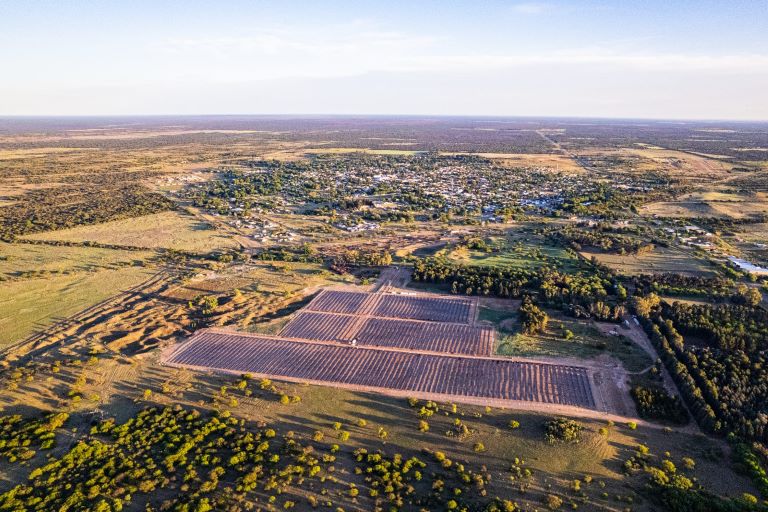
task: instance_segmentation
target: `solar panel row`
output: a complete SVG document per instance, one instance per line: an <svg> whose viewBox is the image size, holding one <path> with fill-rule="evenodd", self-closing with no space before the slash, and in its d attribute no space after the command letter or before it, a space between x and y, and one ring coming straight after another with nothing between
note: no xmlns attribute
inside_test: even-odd
<svg viewBox="0 0 768 512"><path fill-rule="evenodd" d="M309 311L336 313L369 315L381 317L441 322L462 323L470 324L471 320L473 300L462 298L447 298L406 295L382 294L336 290L323 290L305 309Z"/></svg>
<svg viewBox="0 0 768 512"><path fill-rule="evenodd" d="M196 368L205 368L294 380L351 386L367 389L388 389L405 392L416 392L447 396L529 401L594 408L595 404L586 370L580 367L489 358L459 357L391 350L356 348L340 345L304 342L265 336L250 335L207 330L198 332L165 360L167 364Z"/></svg>

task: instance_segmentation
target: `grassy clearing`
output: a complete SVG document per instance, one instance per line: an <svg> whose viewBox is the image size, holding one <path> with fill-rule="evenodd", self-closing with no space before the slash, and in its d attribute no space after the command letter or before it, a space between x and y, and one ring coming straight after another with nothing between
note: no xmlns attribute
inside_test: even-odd
<svg viewBox="0 0 768 512"><path fill-rule="evenodd" d="M594 152L590 152L590 156L601 158L618 158L626 161L624 171L635 172L662 171L674 176L697 178L723 179L734 165L730 162L716 159L681 151L647 147L639 149L633 148L609 149L602 149Z"/></svg>
<svg viewBox="0 0 768 512"><path fill-rule="evenodd" d="M125 251L87 247L71 247L23 244L10 244L0 243L0 345L11 343L136 285L148 278L155 271L143 265L155 255L150 251Z"/></svg>
<svg viewBox="0 0 768 512"><path fill-rule="evenodd" d="M699 201L689 200L651 203L642 207L640 211L642 215L653 215L661 217L688 217L692 218L709 217L729 218L740 219L768 213L768 200L742 200L706 200Z"/></svg>
<svg viewBox="0 0 768 512"><path fill-rule="evenodd" d="M115 269L106 269L92 272L55 275L41 278L17 280L4 283L0 289L0 345L12 343L48 326L136 285L145 280L152 274L152 270L144 267L126 267Z"/></svg>
<svg viewBox="0 0 768 512"><path fill-rule="evenodd" d="M55 274L69 274L79 272L93 272L99 270L120 268L129 265L138 265L152 258L155 254L150 251L125 251L87 247L74 247L22 244L9 244L0 242L0 279L8 280Z"/></svg>
<svg viewBox="0 0 768 512"><path fill-rule="evenodd" d="M513 320L517 317L514 312L494 309L485 306L481 306L479 310L478 320L490 322L503 329L502 324L507 320Z"/></svg>
<svg viewBox="0 0 768 512"><path fill-rule="evenodd" d="M698 257L693 251L681 248L669 248L657 247L651 253L640 255L623 255L584 251L581 251L581 255L588 259L595 257L599 262L608 266L623 274L629 275L645 273L676 273L688 275L696 275L715 276L716 272L705 259Z"/></svg>
<svg viewBox="0 0 768 512"><path fill-rule="evenodd" d="M565 249L560 247L555 247L539 241L532 243L528 240L523 240L512 235L508 238L501 238L493 237L486 240L493 249L491 253L469 248L463 245L449 245L434 252L434 256L443 257L453 262L464 265L500 267L516 269L535 269L547 264L552 265L565 270L574 269L578 266L578 258L574 256Z"/></svg>
<svg viewBox="0 0 768 512"><path fill-rule="evenodd" d="M29 239L44 240L55 240L76 242L91 241L99 243L151 248L165 248L204 252L213 250L237 247L237 243L227 236L220 234L210 225L182 212L164 212L156 214L104 223L91 226L83 226L70 229L31 235Z"/></svg>
<svg viewBox="0 0 768 512"><path fill-rule="evenodd" d="M229 268L226 272L203 275L190 280L166 294L169 298L187 301L201 295L233 295L236 289L247 297L253 307L261 303L268 304L296 298L301 294L309 293L322 286L353 284L354 280L351 276L340 276L323 269L321 264L290 262L252 262L246 265L241 265Z"/></svg>
<svg viewBox="0 0 768 512"><path fill-rule="evenodd" d="M502 332L514 332L513 334L500 337L496 352L501 355L523 357L570 357L584 359L592 359L604 356L610 356L620 360L626 369L631 372L640 371L654 363L647 354L630 340L621 336L605 336L588 321L577 320L564 317L551 318L546 332L538 335L527 335L519 332L519 325L512 330L507 322L502 322ZM565 338L566 330L574 333L571 340ZM617 326L616 330L621 335L623 327Z"/></svg>

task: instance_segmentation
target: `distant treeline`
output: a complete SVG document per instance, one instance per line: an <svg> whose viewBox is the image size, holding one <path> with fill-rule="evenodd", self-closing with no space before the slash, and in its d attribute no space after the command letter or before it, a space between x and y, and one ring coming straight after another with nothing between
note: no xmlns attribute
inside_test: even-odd
<svg viewBox="0 0 768 512"><path fill-rule="evenodd" d="M67 189L47 189L28 194L23 200L0 208L0 239L8 241L13 240L16 236L100 223L120 219L145 215L172 209L176 206L172 201L159 194L151 192L139 185L130 184L109 189L79 189L75 191Z"/></svg>

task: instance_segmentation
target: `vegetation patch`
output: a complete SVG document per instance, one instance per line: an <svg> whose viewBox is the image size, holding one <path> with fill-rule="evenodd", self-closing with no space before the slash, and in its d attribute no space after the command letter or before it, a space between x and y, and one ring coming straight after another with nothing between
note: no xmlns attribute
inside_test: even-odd
<svg viewBox="0 0 768 512"><path fill-rule="evenodd" d="M678 396L672 396L662 387L657 385L649 386L643 386L639 385L632 388L631 393L641 417L648 419L667 421L676 424L686 424L688 421L688 415L683 404Z"/></svg>

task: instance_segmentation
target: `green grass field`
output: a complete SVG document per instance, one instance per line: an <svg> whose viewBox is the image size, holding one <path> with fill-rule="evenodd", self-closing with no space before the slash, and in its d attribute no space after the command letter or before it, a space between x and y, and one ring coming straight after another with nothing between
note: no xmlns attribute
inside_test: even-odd
<svg viewBox="0 0 768 512"><path fill-rule="evenodd" d="M547 264L556 266L566 271L575 269L578 265L578 258L574 256L565 249L540 243L536 246L519 244L512 240L490 239L490 243L494 250L490 252L470 249L465 246L449 246L437 251L434 256L444 257L453 262L468 265L503 267L507 269L535 269Z"/></svg>
<svg viewBox="0 0 768 512"><path fill-rule="evenodd" d="M5 345L19 340L37 331L136 285L149 278L153 271L144 267L126 267L114 269L105 269L93 272L81 272L5 282L0 287L0 345Z"/></svg>
<svg viewBox="0 0 768 512"><path fill-rule="evenodd" d="M23 244L10 244L0 242L0 280L8 280L56 274L69 274L79 272L92 272L97 270L114 269L129 265L134 265L151 259L155 253L151 251L126 251L88 247L75 247Z"/></svg>
<svg viewBox="0 0 768 512"><path fill-rule="evenodd" d="M144 265L156 255L153 251L130 251L99 248L0 243L0 345L11 343L136 285L147 279L156 270Z"/></svg>
<svg viewBox="0 0 768 512"><path fill-rule="evenodd" d="M217 249L236 248L238 244L229 237L219 233L208 224L182 212L163 212L155 214L103 223L91 226L82 226L70 229L32 235L27 238L38 240L56 240L74 242L90 241L99 243L150 248L168 248L172 249L205 252Z"/></svg>
<svg viewBox="0 0 768 512"><path fill-rule="evenodd" d="M606 355L619 359L628 371L641 371L654 363L647 354L628 339L620 337L606 336L601 333L587 321L573 319L560 316L552 318L552 312L546 333L534 335L527 335L520 332L517 325L514 329L502 328L497 347L497 353L501 355L524 357L570 357L590 359ZM573 332L573 338L569 340L564 337L565 329ZM617 330L620 335L623 329L617 325Z"/></svg>

